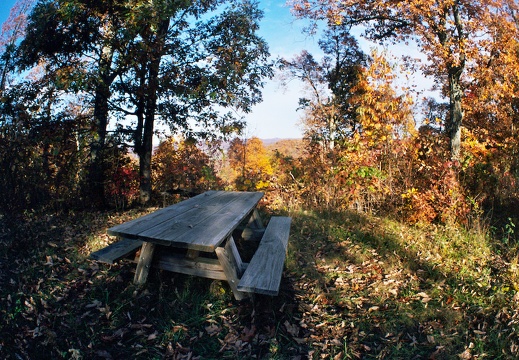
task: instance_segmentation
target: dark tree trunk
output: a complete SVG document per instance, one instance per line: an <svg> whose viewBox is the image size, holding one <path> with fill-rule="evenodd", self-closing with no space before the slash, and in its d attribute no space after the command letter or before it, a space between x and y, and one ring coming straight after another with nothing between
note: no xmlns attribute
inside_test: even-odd
<svg viewBox="0 0 519 360"><path fill-rule="evenodd" d="M109 112L109 101L111 94L110 87L115 77L111 72L111 68L113 53L111 49L105 48L104 52L100 61L99 79L96 85L94 105L94 122L93 126L94 132L94 139L91 144L90 161L88 176L88 185L89 191L88 195L91 204L95 207L102 208L106 206L105 195L105 159L106 141Z"/></svg>
<svg viewBox="0 0 519 360"><path fill-rule="evenodd" d="M446 125L446 129L450 142L451 159L459 162L461 145L461 129L463 117L462 100L463 96L463 92L460 81L461 75L463 68L461 67L454 67L449 70L448 78L449 82L449 118Z"/></svg>
<svg viewBox="0 0 519 360"><path fill-rule="evenodd" d="M144 103L144 122L142 128L141 140L139 148L140 178L140 201L143 205L148 204L151 199L152 193L151 166L153 146L153 137L155 114L157 107L159 84L159 79L160 63L164 50L165 40L169 26L169 18L160 22L156 32L152 36L153 40L148 44L151 48L147 72L147 86L144 86L145 91L143 95Z"/></svg>

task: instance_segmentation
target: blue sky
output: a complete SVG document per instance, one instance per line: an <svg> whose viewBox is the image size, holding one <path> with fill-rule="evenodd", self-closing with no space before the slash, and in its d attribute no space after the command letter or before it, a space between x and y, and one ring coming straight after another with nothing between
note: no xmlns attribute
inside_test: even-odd
<svg viewBox="0 0 519 360"><path fill-rule="evenodd" d="M253 112L244 116L249 126L244 135L248 137L255 136L262 138L296 138L301 137L302 131L298 125L300 114L295 111L298 105L298 99L302 94L300 84L292 84L287 88L281 88L278 80L272 79L266 84L263 95L264 101L253 108ZM273 58L280 57L290 58L304 49L312 50L317 48L317 41L302 34L303 22L292 17L289 8L285 6L285 0L260 0L260 8L266 13L261 24L260 33L268 43ZM15 4L17 0L1 0L0 11L0 22L2 23L8 18L11 7Z"/></svg>
<svg viewBox="0 0 519 360"><path fill-rule="evenodd" d="M263 94L264 101L260 104L256 105L252 113L245 115L248 125L246 137L255 136L262 138L302 138L302 131L299 124L301 114L296 112L299 98L303 96L303 84L293 80L287 87L281 87L280 81L275 78L267 82ZM290 10L285 4L285 0L261 0L260 7L264 12L264 17L260 26L260 33L269 45L270 52L273 58L282 57L290 59L305 49L314 52L318 51L317 39L309 37L302 32L305 24L302 20L297 20L291 15Z"/></svg>
<svg viewBox="0 0 519 360"><path fill-rule="evenodd" d="M302 130L299 124L301 113L296 111L298 104L298 99L304 95L303 91L304 85L294 80L286 87L282 87L279 79L274 78L266 83L263 93L264 101L254 107L252 113L244 115L248 125L244 136L249 137L256 136L264 139L271 138L301 138ZM280 57L290 58L299 53L304 49L308 50L319 58L318 53L317 38L307 36L302 31L305 25L305 21L295 19L292 15L284 0L260 0L259 5L264 12L264 17L260 25L260 34L268 42L270 51L273 59ZM7 18L11 8L17 0L1 0L0 11L0 22L4 22ZM398 46L392 48L393 53L399 55L417 51L408 47ZM364 41L360 41L361 46L365 52L369 52L373 45Z"/></svg>

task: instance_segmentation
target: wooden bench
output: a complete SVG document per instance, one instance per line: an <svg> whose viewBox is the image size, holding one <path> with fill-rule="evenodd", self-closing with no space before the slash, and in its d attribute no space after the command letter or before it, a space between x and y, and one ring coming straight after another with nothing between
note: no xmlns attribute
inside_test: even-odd
<svg viewBox="0 0 519 360"><path fill-rule="evenodd" d="M132 254L136 253L138 249L142 246L143 242L138 240L123 239L113 243L108 246L90 254L91 258L98 261L110 264L113 264L117 261L127 257Z"/></svg>
<svg viewBox="0 0 519 360"><path fill-rule="evenodd" d="M255 293L274 296L278 295L285 258L290 230L291 217L272 217L269 222L257 249L241 278L237 287L238 291L244 292Z"/></svg>
<svg viewBox="0 0 519 360"><path fill-rule="evenodd" d="M136 274L137 284L142 284L151 266L170 271L228 281L237 301L247 297L254 293L274 296L278 295L281 281L286 254L291 223L291 217L272 217L265 229L258 214L255 209L241 237L247 239L261 238L258 247L249 263L243 263L233 238L228 229L224 235L227 239L223 246L216 246L213 252L184 247L169 246L143 240L139 240L116 234L121 240L90 254L91 258L104 263L112 264L119 260L127 258L138 264ZM179 233L190 231L194 225L189 224L180 228ZM134 221L139 225L145 221L140 218ZM174 222L170 228L178 227L180 223ZM140 250L140 256L137 261L136 253ZM200 213L200 208L194 207ZM207 207L215 213L220 213ZM199 227L205 231L205 227ZM157 245L157 251L153 250Z"/></svg>

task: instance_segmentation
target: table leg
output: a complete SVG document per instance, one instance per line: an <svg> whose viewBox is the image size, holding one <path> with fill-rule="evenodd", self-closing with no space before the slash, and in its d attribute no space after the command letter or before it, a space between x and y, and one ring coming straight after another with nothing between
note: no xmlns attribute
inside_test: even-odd
<svg viewBox="0 0 519 360"><path fill-rule="evenodd" d="M135 275L134 280L134 284L141 285L145 284L147 279L153 257L154 250L156 244L148 242L144 242L141 249L141 253L139 258Z"/></svg>
<svg viewBox="0 0 519 360"><path fill-rule="evenodd" d="M254 209L248 222L246 226L241 235L244 240L260 239L263 234L265 230L261 217L258 210Z"/></svg>
<svg viewBox="0 0 519 360"><path fill-rule="evenodd" d="M219 247L215 249L218 259L222 267L228 282L234 295L236 300L241 300L249 296L248 294L243 292L238 291L237 287L239 280L238 276L241 276L242 269L238 269L238 266L242 267L241 258L236 259L232 247L235 247L232 235L228 240L225 247Z"/></svg>

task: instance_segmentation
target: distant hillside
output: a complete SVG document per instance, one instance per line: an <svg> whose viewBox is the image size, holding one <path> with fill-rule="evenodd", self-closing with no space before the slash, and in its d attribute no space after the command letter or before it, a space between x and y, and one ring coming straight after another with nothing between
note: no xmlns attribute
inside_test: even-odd
<svg viewBox="0 0 519 360"><path fill-rule="evenodd" d="M304 150L304 145L302 139L262 139L263 142L268 151L271 152L279 151L281 154L295 158L302 157Z"/></svg>
<svg viewBox="0 0 519 360"><path fill-rule="evenodd" d="M275 138L270 138L268 139L261 139L261 140L266 147L270 145L274 144L281 141L287 140L291 140L292 139Z"/></svg>

